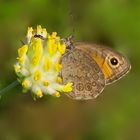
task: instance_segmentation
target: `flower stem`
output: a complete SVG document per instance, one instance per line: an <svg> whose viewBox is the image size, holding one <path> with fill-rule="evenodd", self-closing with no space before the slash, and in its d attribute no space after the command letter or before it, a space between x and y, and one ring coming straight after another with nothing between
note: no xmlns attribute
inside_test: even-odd
<svg viewBox="0 0 140 140"><path fill-rule="evenodd" d="M17 80L13 82L6 87L0 90L0 96L1 96L10 90L20 84L19 83Z"/></svg>

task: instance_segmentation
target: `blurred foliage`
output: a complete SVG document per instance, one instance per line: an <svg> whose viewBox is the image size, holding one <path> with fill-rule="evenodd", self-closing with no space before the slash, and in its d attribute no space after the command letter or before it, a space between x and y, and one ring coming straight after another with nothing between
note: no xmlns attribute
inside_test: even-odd
<svg viewBox="0 0 140 140"><path fill-rule="evenodd" d="M40 24L48 29L49 32L56 31L63 37L66 37L73 33L76 40L88 41L108 45L127 55L132 65L132 70L127 76L118 82L106 88L104 92L96 100L86 101L74 101L63 95L62 97L57 99L53 97L48 96L40 100L34 101L29 94L21 94L21 89L18 87L12 90L0 99L0 139L3 140L81 140L139 140L140 138L139 132L140 128L140 108L139 110L140 105L139 98L140 100L139 75L140 67L139 63L140 57L140 0L88 0L84 1L80 0L24 0L20 1L16 0L1 0L0 3L0 87L3 87L16 79L13 69L13 65L15 61L16 51L21 44L20 40L25 41L25 35L28 26L36 27L36 25Z"/></svg>

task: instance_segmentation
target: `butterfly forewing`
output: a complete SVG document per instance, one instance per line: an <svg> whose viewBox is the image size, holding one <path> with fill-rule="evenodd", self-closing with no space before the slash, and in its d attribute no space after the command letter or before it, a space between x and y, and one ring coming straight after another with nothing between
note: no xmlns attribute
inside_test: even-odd
<svg viewBox="0 0 140 140"><path fill-rule="evenodd" d="M62 73L63 83L72 82L73 84L73 91L67 94L67 95L73 99L80 100L86 100L95 98L101 93L104 88L105 84L105 81L104 76L101 70L97 64L92 58L88 56L88 54L77 48L74 48L74 49L67 51L67 53L63 56L62 61Z"/></svg>
<svg viewBox="0 0 140 140"><path fill-rule="evenodd" d="M75 48L80 48L83 52L88 53L89 56L97 63L104 75L106 83L106 85L113 83L121 78L129 72L131 68L131 65L127 58L120 53L108 47L100 45L87 43L79 42L78 42L73 45L77 47ZM114 64L113 62L113 65L111 60L114 60L118 63Z"/></svg>

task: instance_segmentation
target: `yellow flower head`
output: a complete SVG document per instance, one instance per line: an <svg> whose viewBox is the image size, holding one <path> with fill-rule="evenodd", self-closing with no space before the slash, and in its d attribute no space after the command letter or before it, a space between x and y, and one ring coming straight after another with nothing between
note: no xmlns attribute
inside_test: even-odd
<svg viewBox="0 0 140 140"><path fill-rule="evenodd" d="M62 84L61 78L59 74L62 67L60 63L60 60L62 56L65 52L66 47L65 43L61 41L60 37L59 36L58 37L56 31L51 34L47 33L46 29L41 27L40 25L36 27L38 28L36 29L31 28L33 27L29 27L27 33L27 44L24 45L19 48L18 51L17 63L14 66L15 71L18 77L18 80L26 91L30 90L33 94L35 97L39 97L40 98L44 95L49 94L54 96L59 97L61 92L68 92L72 91L72 83L68 83L65 85Z"/></svg>

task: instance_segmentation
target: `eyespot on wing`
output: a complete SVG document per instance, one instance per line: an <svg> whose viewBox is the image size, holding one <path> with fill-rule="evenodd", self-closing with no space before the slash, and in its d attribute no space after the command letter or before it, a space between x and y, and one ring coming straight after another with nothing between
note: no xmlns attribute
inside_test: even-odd
<svg viewBox="0 0 140 140"><path fill-rule="evenodd" d="M89 43L79 42L78 42L73 45L79 48L85 52L87 52L90 57L98 64L103 73L105 78L106 84L107 85L111 84L117 81L123 77L130 71L131 67L131 65L128 59L124 55L109 47L108 47L101 45Z"/></svg>
<svg viewBox="0 0 140 140"><path fill-rule="evenodd" d="M89 57L87 53L84 52L78 48L74 48L74 49L68 51L62 58L62 75L63 83L72 82L73 82L73 91L69 93L67 93L67 96L73 99L78 100L84 100L93 99L97 97L103 90L105 85L105 81L104 76L100 68L96 62L90 57Z"/></svg>

